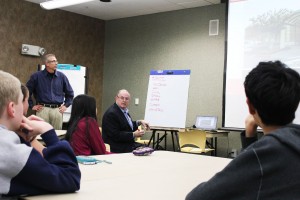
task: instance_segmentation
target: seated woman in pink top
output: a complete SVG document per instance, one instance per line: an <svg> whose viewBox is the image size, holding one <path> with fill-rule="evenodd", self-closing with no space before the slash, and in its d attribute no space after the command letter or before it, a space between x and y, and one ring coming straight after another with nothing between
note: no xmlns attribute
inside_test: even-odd
<svg viewBox="0 0 300 200"><path fill-rule="evenodd" d="M68 129L66 135L66 140L68 140L72 147L74 151L75 155L93 155L110 154L107 151L100 132L99 126L97 122L96 112L96 102L95 98L87 95L79 95L74 98L72 106L70 119L68 125Z"/></svg>

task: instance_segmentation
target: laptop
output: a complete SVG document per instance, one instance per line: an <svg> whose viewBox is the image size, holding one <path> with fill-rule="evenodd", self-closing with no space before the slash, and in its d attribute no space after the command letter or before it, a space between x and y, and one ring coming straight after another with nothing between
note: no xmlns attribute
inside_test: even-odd
<svg viewBox="0 0 300 200"><path fill-rule="evenodd" d="M217 116L207 116L197 115L195 125L196 128L199 129L207 131L212 131L212 132L216 131L217 127Z"/></svg>

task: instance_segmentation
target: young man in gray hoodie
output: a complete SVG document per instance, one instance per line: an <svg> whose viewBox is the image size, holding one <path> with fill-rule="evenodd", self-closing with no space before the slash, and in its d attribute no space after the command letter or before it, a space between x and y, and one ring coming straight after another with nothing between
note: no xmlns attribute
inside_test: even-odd
<svg viewBox="0 0 300 200"><path fill-rule="evenodd" d="M300 126L292 123L295 117L295 113L298 107L300 98L300 78L299 73L287 67L279 61L274 62L260 62L247 76L244 83L245 90L249 112L251 116L247 116L248 124L254 132L259 125L263 132L263 137L257 141L251 144L239 155L226 166L222 171L218 173L208 181L200 184L189 193L186 198L188 200L194 200L199 199L203 200L236 199L300 199Z"/></svg>

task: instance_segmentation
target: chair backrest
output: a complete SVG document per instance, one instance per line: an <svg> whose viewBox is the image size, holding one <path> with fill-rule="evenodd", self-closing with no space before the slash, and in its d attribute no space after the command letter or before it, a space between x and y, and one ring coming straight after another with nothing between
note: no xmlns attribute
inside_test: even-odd
<svg viewBox="0 0 300 200"><path fill-rule="evenodd" d="M106 148L106 151L110 152L110 145L106 143L104 143ZM99 127L100 133L102 138L102 127Z"/></svg>
<svg viewBox="0 0 300 200"><path fill-rule="evenodd" d="M206 132L203 130L187 130L183 132L178 132L179 136L179 142L180 148L187 147L197 147L201 149L205 149L206 145Z"/></svg>

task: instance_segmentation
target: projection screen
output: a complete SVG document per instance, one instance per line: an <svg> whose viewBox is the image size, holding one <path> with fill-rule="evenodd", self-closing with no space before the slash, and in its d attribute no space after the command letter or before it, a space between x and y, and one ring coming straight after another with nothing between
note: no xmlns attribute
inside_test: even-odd
<svg viewBox="0 0 300 200"><path fill-rule="evenodd" d="M300 73L300 0L229 0L227 3L228 12L227 23L227 45L225 66L226 72L224 91L223 127L230 129L240 129L244 128L244 121L248 113L244 91L243 84L245 77L251 69L255 67L260 61L280 60L291 68L293 68ZM294 122L300 125L300 109L298 108Z"/></svg>

